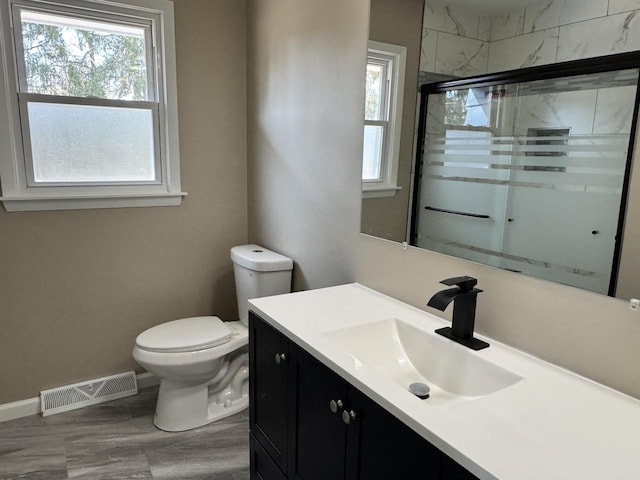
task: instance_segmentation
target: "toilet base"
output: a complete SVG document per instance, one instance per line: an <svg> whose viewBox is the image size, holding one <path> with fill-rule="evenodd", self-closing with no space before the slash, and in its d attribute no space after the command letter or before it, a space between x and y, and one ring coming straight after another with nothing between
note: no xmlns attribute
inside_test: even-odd
<svg viewBox="0 0 640 480"><path fill-rule="evenodd" d="M249 404L248 385L248 354L246 350L232 355L227 359L221 371L213 380L199 383L161 379L154 419L154 425L161 430L172 432L184 431L196 428L235 414L247 408Z"/></svg>

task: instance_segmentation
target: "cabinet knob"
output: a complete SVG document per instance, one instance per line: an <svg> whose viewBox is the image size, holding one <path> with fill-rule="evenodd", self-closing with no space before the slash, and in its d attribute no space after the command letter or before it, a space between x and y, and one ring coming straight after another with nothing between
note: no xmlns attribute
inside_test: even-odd
<svg viewBox="0 0 640 480"><path fill-rule="evenodd" d="M331 412L335 414L338 410L339 409L343 407L343 402L340 400L331 400L329 403L330 408Z"/></svg>
<svg viewBox="0 0 640 480"><path fill-rule="evenodd" d="M343 410L342 413L342 419L345 424L350 424L352 420L356 419L356 414L354 410L346 411L348 410Z"/></svg>
<svg viewBox="0 0 640 480"><path fill-rule="evenodd" d="M286 361L286 354L284 353L279 353L281 354L276 353L275 356L275 360L276 364L281 364L281 363Z"/></svg>

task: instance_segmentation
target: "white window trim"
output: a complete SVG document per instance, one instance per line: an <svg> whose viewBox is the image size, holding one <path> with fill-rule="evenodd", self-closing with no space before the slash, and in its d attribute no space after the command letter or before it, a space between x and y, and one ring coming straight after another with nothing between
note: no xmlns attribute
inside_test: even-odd
<svg viewBox="0 0 640 480"><path fill-rule="evenodd" d="M187 194L181 190L178 136L178 117L173 2L166 0L122 0L115 2L104 0L85 0L95 3L97 9L115 9L125 7L153 20L155 34L153 38L158 76L156 90L158 102L161 137L159 147L162 153L161 183L151 182L147 184L127 185L118 184L108 185L56 186L29 186L22 143L22 135L19 116L18 94L12 31L6 26L11 25L11 3L27 4L30 0L0 0L0 23L2 36L0 40L0 182L2 189L1 199L7 212L25 211L162 206L178 206ZM78 5L77 0L67 0L64 5Z"/></svg>
<svg viewBox="0 0 640 480"><path fill-rule="evenodd" d="M368 45L368 54L379 55L391 58L393 65L391 82L391 89L389 93L389 117L387 133L388 135L384 142L384 149L381 181L362 181L362 198L374 198L394 196L401 187L397 187L397 180L401 134L407 49L406 47L369 40Z"/></svg>

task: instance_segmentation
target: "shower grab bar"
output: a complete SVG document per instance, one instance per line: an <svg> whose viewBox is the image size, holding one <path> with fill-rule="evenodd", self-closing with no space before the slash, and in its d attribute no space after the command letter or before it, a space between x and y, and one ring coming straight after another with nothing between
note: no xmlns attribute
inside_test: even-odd
<svg viewBox="0 0 640 480"><path fill-rule="evenodd" d="M424 206L425 210L428 210L443 213L451 214L455 215L471 217L475 218L490 219L490 215L477 214L452 210L442 209L428 206Z"/></svg>

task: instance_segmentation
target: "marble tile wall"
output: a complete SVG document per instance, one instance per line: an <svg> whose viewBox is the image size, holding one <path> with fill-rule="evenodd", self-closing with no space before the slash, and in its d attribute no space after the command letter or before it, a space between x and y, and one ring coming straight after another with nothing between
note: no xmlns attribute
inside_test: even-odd
<svg viewBox="0 0 640 480"><path fill-rule="evenodd" d="M569 25L560 28L560 34L557 59L559 62L626 52L640 49L640 9L632 11Z"/></svg>
<svg viewBox="0 0 640 480"><path fill-rule="evenodd" d="M419 70L421 71L437 73L443 73L436 71L437 41L438 32L434 30L423 28L420 64Z"/></svg>
<svg viewBox="0 0 640 480"><path fill-rule="evenodd" d="M500 40L517 36L523 35L524 31L525 9L523 8L519 8L491 18L491 22L490 41L493 42Z"/></svg>
<svg viewBox="0 0 640 480"><path fill-rule="evenodd" d="M593 134L629 134L635 101L636 86L622 86L608 89L601 89L598 91L597 104L595 112Z"/></svg>
<svg viewBox="0 0 640 480"><path fill-rule="evenodd" d="M515 134L526 136L530 128L571 128L571 135L590 135L593 131L594 116L596 111L597 90L562 92L550 94L526 96L519 98L517 110L518 114L514 121Z"/></svg>
<svg viewBox="0 0 640 480"><path fill-rule="evenodd" d="M558 27L549 29L503 39L491 43L486 73L504 71L552 63L556 63L559 36L558 33Z"/></svg>
<svg viewBox="0 0 640 480"><path fill-rule="evenodd" d="M538 65L554 63L632 51L640 49L640 0L542 0L514 10L508 14L493 18L491 23L490 48L487 73Z"/></svg>
<svg viewBox="0 0 640 480"><path fill-rule="evenodd" d="M480 23L477 13L470 9L451 6L431 0L426 2L424 15L423 28L451 34L463 37L470 38L479 39L479 29ZM487 35L486 26L483 30L483 35ZM489 40L488 36L483 40Z"/></svg>
<svg viewBox="0 0 640 480"><path fill-rule="evenodd" d="M427 0L425 6L420 70L430 72L463 77L482 74L486 72L488 59L491 24L490 19L470 9L450 6L435 0Z"/></svg>
<svg viewBox="0 0 640 480"><path fill-rule="evenodd" d="M608 14L610 15L629 11L633 10L640 9L640 0L609 0L609 7Z"/></svg>
<svg viewBox="0 0 640 480"><path fill-rule="evenodd" d="M469 38L456 36L442 32L438 32L438 44L435 62L435 71L438 73L448 74L458 77L467 77L481 74L485 72L487 68L489 51L489 43Z"/></svg>
<svg viewBox="0 0 640 480"><path fill-rule="evenodd" d="M524 8L525 14L523 29L524 34L537 31L606 16L608 11L608 0L543 0L529 5Z"/></svg>
<svg viewBox="0 0 640 480"><path fill-rule="evenodd" d="M427 0L425 6L421 63L420 70L462 77L613 54L640 50L640 0L541 0L496 16L489 17L477 11L447 6L442 0Z"/></svg>

